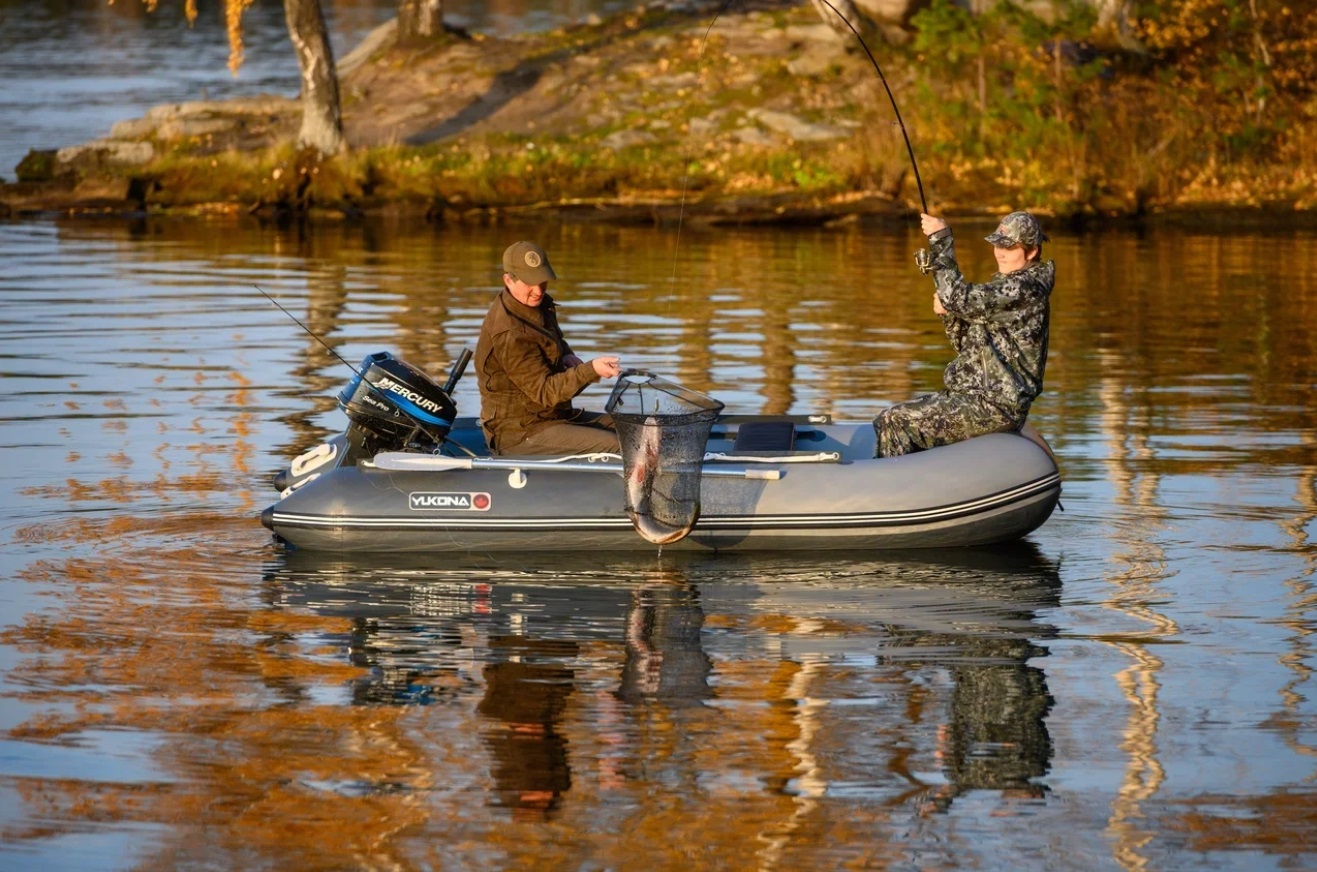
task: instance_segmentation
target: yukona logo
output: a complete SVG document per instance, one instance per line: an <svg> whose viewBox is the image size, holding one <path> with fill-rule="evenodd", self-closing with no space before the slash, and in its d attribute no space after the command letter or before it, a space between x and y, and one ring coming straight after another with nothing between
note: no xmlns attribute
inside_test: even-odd
<svg viewBox="0 0 1317 872"><path fill-rule="evenodd" d="M486 511L490 509L492 501L490 494L481 492L474 493L458 492L413 492L408 494L410 509L420 511L433 510Z"/></svg>

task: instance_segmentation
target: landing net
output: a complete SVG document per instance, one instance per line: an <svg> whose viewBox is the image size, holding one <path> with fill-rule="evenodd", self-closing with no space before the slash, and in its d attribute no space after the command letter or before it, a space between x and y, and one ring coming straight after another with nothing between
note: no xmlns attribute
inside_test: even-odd
<svg viewBox="0 0 1317 872"><path fill-rule="evenodd" d="M719 401L643 371L627 370L620 375L605 407L615 422L620 442L626 488L625 508L640 536L658 545L674 542L686 537L699 517L702 463L711 427L725 405Z"/></svg>

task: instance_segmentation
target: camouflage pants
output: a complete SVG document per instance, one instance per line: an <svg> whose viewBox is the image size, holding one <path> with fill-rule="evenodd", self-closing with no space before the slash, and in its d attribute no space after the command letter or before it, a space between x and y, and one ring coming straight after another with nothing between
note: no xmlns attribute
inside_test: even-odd
<svg viewBox="0 0 1317 872"><path fill-rule="evenodd" d="M892 457L949 444L987 433L1018 429L1025 423L1027 411L1017 414L1006 411L976 396L941 391L889 407L878 414L873 423L877 438L877 457Z"/></svg>

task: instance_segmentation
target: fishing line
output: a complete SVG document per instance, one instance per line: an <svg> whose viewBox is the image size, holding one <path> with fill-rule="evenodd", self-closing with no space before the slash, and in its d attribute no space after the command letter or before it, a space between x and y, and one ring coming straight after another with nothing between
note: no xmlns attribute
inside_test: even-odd
<svg viewBox="0 0 1317 872"><path fill-rule="evenodd" d="M879 78L890 101L897 123L900 128L917 185L922 212L927 214L928 208L920 174L910 138L895 99L894 95L876 58L855 26L828 0L818 0L830 10L846 25L865 52ZM676 282L677 260L677 248L679 248L690 169L688 161L684 176L677 228L677 237L674 258L672 282ZM705 48L710 34L714 25L721 16L737 0L725 0L708 24L700 46L699 59L703 60Z"/></svg>
<svg viewBox="0 0 1317 872"><path fill-rule="evenodd" d="M307 333L318 342L336 358L356 374L360 375L360 371L340 356L338 352L304 324L269 294L258 285L252 284L257 290Z"/></svg>
<svg viewBox="0 0 1317 872"><path fill-rule="evenodd" d="M686 160L685 164L674 248L673 270L670 282L675 285L676 281L679 259L679 250L690 171L690 161ZM700 77L703 78L704 68L703 62L706 45L712 28L718 19L730 6L736 0L726 0L710 21L702 38L697 59L700 66Z"/></svg>

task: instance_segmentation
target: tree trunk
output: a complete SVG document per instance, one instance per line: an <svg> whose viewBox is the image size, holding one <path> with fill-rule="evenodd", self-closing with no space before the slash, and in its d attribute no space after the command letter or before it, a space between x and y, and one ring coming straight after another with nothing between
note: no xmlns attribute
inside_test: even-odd
<svg viewBox="0 0 1317 872"><path fill-rule="evenodd" d="M866 28L866 19L859 11L851 0L811 0L812 4L826 23L840 35L848 39L853 38L853 31L863 34Z"/></svg>
<svg viewBox="0 0 1317 872"><path fill-rule="evenodd" d="M444 32L442 0L398 0L397 36L398 42L436 37Z"/></svg>
<svg viewBox="0 0 1317 872"><path fill-rule="evenodd" d="M1142 53L1146 53L1146 49L1134 34L1132 23L1134 13L1132 0L1090 0L1091 5L1097 10L1097 21L1092 32L1099 34L1108 34L1117 46L1127 51Z"/></svg>
<svg viewBox="0 0 1317 872"><path fill-rule="evenodd" d="M343 150L344 143L337 72L321 6L320 0L285 0L285 12L289 34L297 55L301 78L302 121L297 142L301 148L313 148L324 156L333 156Z"/></svg>

